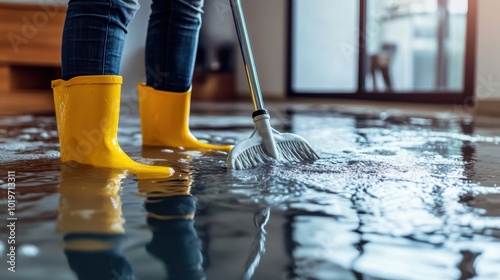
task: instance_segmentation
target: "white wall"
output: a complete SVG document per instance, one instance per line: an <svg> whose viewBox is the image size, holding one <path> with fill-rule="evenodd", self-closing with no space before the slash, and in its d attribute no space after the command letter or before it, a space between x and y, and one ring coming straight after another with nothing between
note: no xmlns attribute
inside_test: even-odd
<svg viewBox="0 0 500 280"><path fill-rule="evenodd" d="M255 61L263 94L266 97L278 98L283 97L286 93L286 58L287 52L286 42L287 38L286 34L287 30L286 18L287 12L286 0L245 0L243 4L249 34L254 54ZM238 52L237 69L238 77L237 90L240 95L249 95L248 84L246 80L240 52Z"/></svg>
<svg viewBox="0 0 500 280"><path fill-rule="evenodd" d="M478 0L478 30L477 53L477 70L476 93L477 97L480 101L493 100L497 101L500 100L500 22L498 19L498 14L500 11L500 1L496 0Z"/></svg>

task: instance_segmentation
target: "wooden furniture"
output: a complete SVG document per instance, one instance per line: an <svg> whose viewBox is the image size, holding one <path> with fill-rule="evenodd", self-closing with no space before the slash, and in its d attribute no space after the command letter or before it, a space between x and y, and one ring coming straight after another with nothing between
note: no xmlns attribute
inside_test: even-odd
<svg viewBox="0 0 500 280"><path fill-rule="evenodd" d="M60 52L62 35L66 6L47 3L32 4L0 3L0 115L26 113L52 112L54 108L50 81L60 77Z"/></svg>

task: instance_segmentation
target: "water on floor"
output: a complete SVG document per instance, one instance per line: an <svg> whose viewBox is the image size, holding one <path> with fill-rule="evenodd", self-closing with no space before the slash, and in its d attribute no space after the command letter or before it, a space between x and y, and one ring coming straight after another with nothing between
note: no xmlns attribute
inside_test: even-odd
<svg viewBox="0 0 500 280"><path fill-rule="evenodd" d="M409 117L382 112L360 113L302 106L272 109L275 129L304 135L323 157L315 162L269 165L243 171L226 170L224 153L141 147L139 123L135 115L123 116L120 121L119 140L124 150L138 161L174 167L179 172L170 178L144 178L121 171L60 164L55 119L49 116L26 116L0 118L0 195L0 212L3 225L15 221L15 228L2 226L0 230L0 279L221 279L500 279L500 171L500 129L475 124L471 119L448 116L441 118ZM221 106L200 110L192 118L193 133L201 138L216 143L235 143L248 137L253 130L248 107ZM16 179L14 216L9 215L9 174ZM15 263L8 263L12 259L11 240L15 240ZM7 270L14 265L15 272Z"/></svg>

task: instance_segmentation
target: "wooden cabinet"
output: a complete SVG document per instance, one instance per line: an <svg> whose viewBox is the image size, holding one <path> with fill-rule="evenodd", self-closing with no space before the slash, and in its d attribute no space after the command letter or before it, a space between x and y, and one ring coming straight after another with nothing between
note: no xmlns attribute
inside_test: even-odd
<svg viewBox="0 0 500 280"><path fill-rule="evenodd" d="M50 85L50 81L60 77L60 55L62 32L66 10L66 6L48 3L30 4L0 3L0 114L32 113L37 112L53 112L53 104L52 91Z"/></svg>

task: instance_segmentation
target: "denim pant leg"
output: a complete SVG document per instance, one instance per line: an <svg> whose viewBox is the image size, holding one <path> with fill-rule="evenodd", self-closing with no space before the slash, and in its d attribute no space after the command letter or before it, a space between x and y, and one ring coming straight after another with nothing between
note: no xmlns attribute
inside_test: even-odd
<svg viewBox="0 0 500 280"><path fill-rule="evenodd" d="M190 88L192 80L197 50L199 33L201 25L201 16L203 12L203 0L154 0L151 6L152 10L149 21L146 45L146 77L147 85L159 90L178 92L185 92Z"/></svg>
<svg viewBox="0 0 500 280"><path fill-rule="evenodd" d="M88 75L115 75L119 74L121 58L123 50L125 36L128 24L135 14L139 7L138 0L73 0L69 1L63 33L62 46L62 78L67 80L77 76Z"/></svg>

